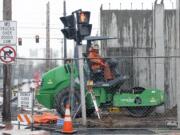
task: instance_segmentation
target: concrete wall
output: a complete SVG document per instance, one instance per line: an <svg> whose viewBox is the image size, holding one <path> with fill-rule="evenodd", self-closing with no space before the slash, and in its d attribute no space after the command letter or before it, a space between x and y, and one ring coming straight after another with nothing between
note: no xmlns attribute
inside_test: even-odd
<svg viewBox="0 0 180 135"><path fill-rule="evenodd" d="M120 71L124 74L128 74L131 78L128 83L129 87L136 86L140 86L154 88L158 88L164 90L168 96L166 103L166 108L172 108L176 103L176 91L179 87L178 85L180 81L180 76L177 76L179 69L177 69L178 59L169 57L167 56L179 56L179 47L177 44L177 39L176 32L177 34L176 23L176 14L175 10L164 10L164 4L158 4L154 6L154 10L101 10L101 35L106 35L115 37L119 38L115 40L103 41L102 44L102 50L105 56L126 56L143 57L147 58L133 58L119 59L120 67ZM156 57L165 57L167 58L155 58ZM154 58L148 58L153 56Z"/></svg>

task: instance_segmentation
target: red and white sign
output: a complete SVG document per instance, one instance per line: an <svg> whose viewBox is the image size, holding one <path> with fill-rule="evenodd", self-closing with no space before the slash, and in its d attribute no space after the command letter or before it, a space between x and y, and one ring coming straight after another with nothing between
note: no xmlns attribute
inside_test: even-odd
<svg viewBox="0 0 180 135"><path fill-rule="evenodd" d="M20 123L24 122L22 123L27 124L29 125L32 121L32 118L30 114L18 114L17 119Z"/></svg>
<svg viewBox="0 0 180 135"><path fill-rule="evenodd" d="M17 47L15 46L11 46L7 45L0 48L0 59L2 63L7 64L14 62L16 57L16 52L14 47Z"/></svg>

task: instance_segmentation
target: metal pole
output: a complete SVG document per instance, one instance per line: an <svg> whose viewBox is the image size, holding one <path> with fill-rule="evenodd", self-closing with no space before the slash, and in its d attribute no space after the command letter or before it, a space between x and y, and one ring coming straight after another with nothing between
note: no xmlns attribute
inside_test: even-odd
<svg viewBox="0 0 180 135"><path fill-rule="evenodd" d="M10 106L11 92L11 76L12 68L11 64L4 64L3 67L3 108L2 112L3 122L8 123L6 124L10 124L11 122L11 110ZM12 18L12 4L11 0L3 0L3 20L11 20Z"/></svg>
<svg viewBox="0 0 180 135"><path fill-rule="evenodd" d="M65 35L64 37L64 59L68 58L67 57L67 43ZM66 1L64 0L63 4L63 8L64 10L63 15L66 16ZM65 62L67 60L64 60L64 64ZM65 27L65 26L64 25L64 27Z"/></svg>
<svg viewBox="0 0 180 135"><path fill-rule="evenodd" d="M48 2L46 6L47 6L46 9L46 70L47 72L50 68L50 59L49 61L50 57L50 15L49 2Z"/></svg>
<svg viewBox="0 0 180 135"><path fill-rule="evenodd" d="M18 121L18 130L20 130L20 121Z"/></svg>
<svg viewBox="0 0 180 135"><path fill-rule="evenodd" d="M177 4L176 19L177 19L176 23L177 29L176 27L177 31L177 45L179 49L180 47L180 29L179 31L180 27L179 24L180 26L180 0L177 0L176 4ZM176 96L177 102L176 100L177 104L177 120L179 130L180 128L180 92L179 88L178 86L177 89L176 88L177 92ZM177 61L178 65L180 64L180 60L179 57ZM179 86L180 86L180 85L178 85Z"/></svg>
<svg viewBox="0 0 180 135"><path fill-rule="evenodd" d="M31 120L32 118L31 125L31 131L33 131L34 119L33 120L34 114L34 88L31 88L32 100L31 114Z"/></svg>
<svg viewBox="0 0 180 135"><path fill-rule="evenodd" d="M82 110L82 122L83 126L86 126L87 121L86 118L86 108L85 99L85 95L84 80L84 72L83 68L84 62L82 58L83 58L82 53L82 45L78 45L78 54L80 55L78 55L80 59L79 60L79 71L80 85L81 98Z"/></svg>
<svg viewBox="0 0 180 135"><path fill-rule="evenodd" d="M74 112L75 112L74 108L73 104L74 106L74 95L75 97L74 93L75 95L74 88L74 69L73 65L74 67L74 62L72 58L71 61L71 85L70 94L69 93L70 97L71 113L72 111L71 115L73 116Z"/></svg>

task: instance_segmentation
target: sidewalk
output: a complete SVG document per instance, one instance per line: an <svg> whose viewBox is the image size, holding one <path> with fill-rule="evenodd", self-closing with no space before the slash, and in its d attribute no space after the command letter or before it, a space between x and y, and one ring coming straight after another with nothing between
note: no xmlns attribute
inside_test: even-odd
<svg viewBox="0 0 180 135"><path fill-rule="evenodd" d="M114 134L131 135L180 135L180 130L173 129L160 129L156 128L150 129L142 129L138 128L134 129L127 128L122 129L114 128L80 128L78 129L76 128L78 132L75 134L84 134L82 135L89 134L99 135L106 134ZM12 129L5 128L0 130L0 135L6 134L7 135L60 135L60 133L56 132L51 132L43 130L39 130L31 131L31 129L25 129L25 126L21 126L21 128L19 131L18 126L17 127L16 125L12 127Z"/></svg>
<svg viewBox="0 0 180 135"><path fill-rule="evenodd" d="M17 125L15 125L11 127L7 127L0 130L0 135L50 135L50 133L46 131L42 130L39 130L31 131L31 129L24 129L28 126L21 126L20 130L19 130Z"/></svg>

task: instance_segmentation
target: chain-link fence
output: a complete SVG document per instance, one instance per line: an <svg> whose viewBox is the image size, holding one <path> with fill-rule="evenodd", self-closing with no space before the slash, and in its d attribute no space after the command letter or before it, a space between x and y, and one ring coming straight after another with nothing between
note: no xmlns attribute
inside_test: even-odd
<svg viewBox="0 0 180 135"><path fill-rule="evenodd" d="M60 115L64 115L65 105L71 98L72 114L73 119L81 117L81 108L80 104L81 100L80 95L80 87L78 66L84 66L84 81L86 92L85 94L86 98L86 109L88 118L89 126L110 127L159 127L176 126L177 116L177 110L176 93L178 89L179 77L178 75L179 57L124 57L102 58L104 65L95 68L92 66L97 66L89 59L84 59L84 65L78 65L78 59L72 59L66 60L66 65L63 59L59 60L57 59L51 60L50 69L46 69L46 59L17 59L15 64L12 65L12 102L11 106L12 120L16 120L18 114L23 112L31 114L31 110L28 110L26 107L22 109L18 108L18 104L16 99L18 91L28 92L32 87L35 88L36 99L34 109L35 113L42 109L42 114L44 106L53 110L53 112L57 111ZM101 119L101 121L98 120L97 114L94 108L95 104L94 105L92 94L96 97L95 101L98 106ZM92 89L94 91L88 91L87 84L87 80L93 80ZM112 76L107 79L107 67L109 68ZM3 95L2 90L0 95Z"/></svg>
<svg viewBox="0 0 180 135"><path fill-rule="evenodd" d="M107 93L105 94L112 94L111 100L106 99L105 101L101 100L103 94L103 89L99 89L100 91L100 97L96 91L97 96L97 102L101 102L100 108L103 110L105 108L110 110L111 108L116 107L120 108L119 113L113 113L113 110L109 113L112 118L113 124L110 125L113 127L161 127L172 126L176 125L177 116L176 97L176 93L178 89L178 85L179 77L177 76L179 63L179 57L129 57L119 57L107 58L106 60L113 74L113 80L106 80L103 70L105 67L101 69L103 71L95 71L91 70L90 77L95 83L95 90L99 87L104 88ZM160 90L162 92L164 97L163 102L155 103L158 100L162 98L162 96L156 97L151 94L149 94ZM93 67L92 62L88 67ZM143 102L147 102L146 106ZM109 98L108 95L104 97ZM153 102L156 104L151 104ZM148 94L145 96L144 94ZM130 103L134 103L133 105ZM98 85L101 84L101 86Z"/></svg>
<svg viewBox="0 0 180 135"><path fill-rule="evenodd" d="M114 80L118 80L115 82L111 81L104 82L110 85L110 89L110 93L114 93L113 98L113 103L109 107L111 108L112 106L121 108L120 113L112 113L111 116L114 122L111 126L116 127L162 127L170 125L174 122L176 123L177 116L176 97L176 92L178 89L178 83L179 77L177 76L178 70L179 61L179 57L117 57L115 58L108 58L107 62L110 66L114 76L113 80ZM144 97L142 96L147 92L154 92L159 90L163 92L164 99L163 102L152 105L151 102L157 102L154 100L159 100L162 96L156 97L150 94ZM101 76L98 72L93 75L94 80L98 83L100 76L104 77L105 75L102 71ZM121 83L121 79L126 76L128 79L123 80L123 83ZM116 87L111 86L116 84L114 83L119 83L120 85ZM145 101L150 102L145 105L143 102L147 102ZM133 105L129 103L136 103ZM133 95L135 97L130 97ZM120 77L120 80L117 79ZM119 98L119 100L115 99Z"/></svg>
<svg viewBox="0 0 180 135"><path fill-rule="evenodd" d="M59 60L53 59L55 60L49 60L50 65L49 68L46 68L47 62L48 61L44 59L32 58L17 58L15 62L12 64L11 85L12 90L11 95L11 120L16 121L17 119L18 114L24 113L26 114L30 114L31 116L31 108L27 106L33 102L24 104L24 107L19 107L18 104L18 93L24 92L25 93L30 93L31 97L31 90L32 88L35 89L34 93L36 94L38 89L40 86L41 82L41 78L43 74L49 70L54 68L58 66L58 65L62 65L63 62L64 64L64 60ZM0 85L1 92L0 90L1 100L0 111L2 115L3 104L2 106L3 100L3 64L1 64L0 67L1 67L0 82L1 82ZM35 99L35 105L34 107L36 112L37 112L39 108L38 109L39 104L37 105L38 102ZM27 98L27 96L23 97L25 98ZM26 99L24 100L26 103ZM29 101L28 99L27 102Z"/></svg>

